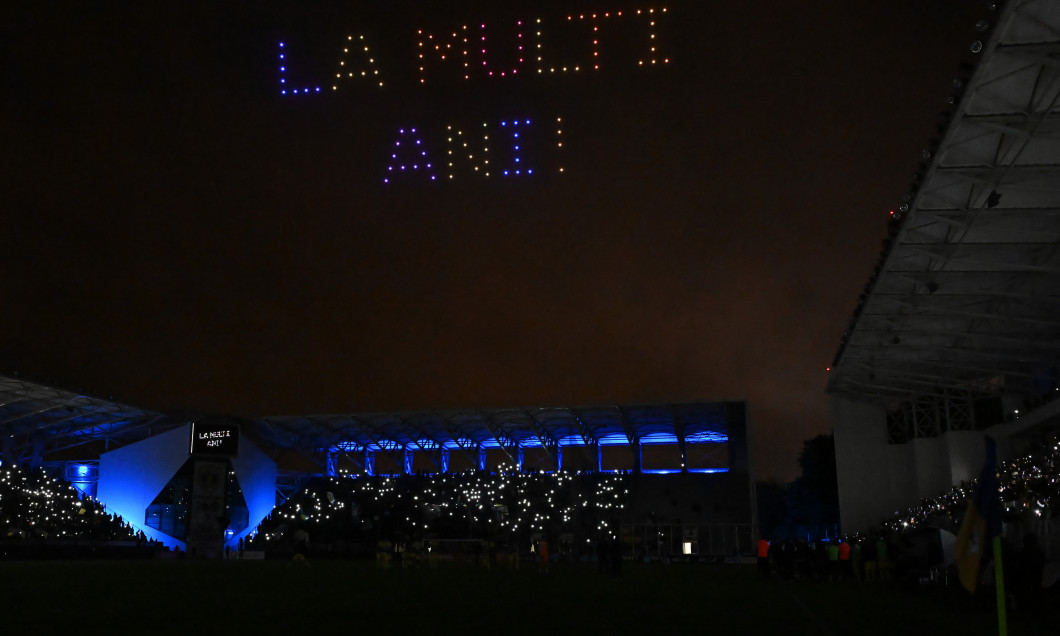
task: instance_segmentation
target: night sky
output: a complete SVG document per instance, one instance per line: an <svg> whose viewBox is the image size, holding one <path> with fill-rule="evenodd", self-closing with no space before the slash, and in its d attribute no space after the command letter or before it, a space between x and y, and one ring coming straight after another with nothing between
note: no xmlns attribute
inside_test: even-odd
<svg viewBox="0 0 1060 636"><path fill-rule="evenodd" d="M224 3L5 2L0 9L0 219L0 372L153 409L250 416L395 410L747 399L756 476L791 479L803 440L830 429L825 372L880 250L889 209L899 204L942 111L985 6L976 0L673 2L325 2L271 0ZM462 77L454 58L419 72L417 28L441 38L467 24L472 38L488 37L487 68L519 70L518 75ZM449 180L447 125L475 140L491 132L492 174L487 179L458 160ZM536 59L515 60L516 20L538 20L543 64L583 70L537 74ZM385 86L357 77L331 90L340 59L356 71L369 67L360 52L341 53L349 35L364 35ZM655 8L658 64L641 66L652 28L629 10ZM391 157L401 140L404 153L419 138L432 169ZM280 95L281 86L323 86L320 94ZM502 122L523 121L520 152ZM592 70L592 23L598 25L599 70ZM517 155L529 174L502 176ZM622 11L594 23L588 14Z"/></svg>

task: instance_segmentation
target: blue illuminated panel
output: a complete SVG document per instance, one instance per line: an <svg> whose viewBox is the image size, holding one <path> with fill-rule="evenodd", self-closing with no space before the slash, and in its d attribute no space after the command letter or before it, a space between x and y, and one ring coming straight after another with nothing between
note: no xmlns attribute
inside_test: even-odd
<svg viewBox="0 0 1060 636"><path fill-rule="evenodd" d="M642 445L652 445L677 444L678 440L675 434L667 432L656 432L647 434L641 437L640 441Z"/></svg>
<svg viewBox="0 0 1060 636"><path fill-rule="evenodd" d="M685 439L686 443L692 444L703 443L721 443L729 441L729 437L725 432L709 431L701 431L703 432L686 433Z"/></svg>
<svg viewBox="0 0 1060 636"><path fill-rule="evenodd" d="M584 446L585 442L581 435L573 434L575 435L566 435L559 438L557 442L560 447L569 446Z"/></svg>
<svg viewBox="0 0 1060 636"><path fill-rule="evenodd" d="M99 462L98 498L110 512L119 514L137 530L171 548L186 549L185 543L146 525L145 512L154 499L189 457L188 444L191 428L190 423L175 429L101 455ZM251 443L241 443L239 447L238 455L231 459L232 466L241 487L248 511L247 529L228 538L233 545L271 511L275 503L276 464L262 451Z"/></svg>
<svg viewBox="0 0 1060 636"><path fill-rule="evenodd" d="M600 437L598 442L600 446L626 446L630 445L627 437L625 433L617 432L619 433L611 433Z"/></svg>
<svg viewBox="0 0 1060 636"><path fill-rule="evenodd" d="M188 458L190 424L101 455L99 462L100 477L97 491L98 498L110 512L119 514L131 525L151 539L161 542L170 548L185 549L185 544L144 524L145 511L157 495Z"/></svg>

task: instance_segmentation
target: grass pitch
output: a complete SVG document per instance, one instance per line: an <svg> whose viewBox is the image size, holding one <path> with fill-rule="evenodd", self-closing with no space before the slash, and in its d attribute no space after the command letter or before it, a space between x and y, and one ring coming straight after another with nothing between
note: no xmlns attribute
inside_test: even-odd
<svg viewBox="0 0 1060 636"><path fill-rule="evenodd" d="M311 634L315 633L538 634L651 634L662 633L771 634L876 634L888 636L918 634L997 634L991 599L974 599L959 589L922 589L901 585L760 579L753 566L626 563L620 577L602 576L589 564L554 564L546 574L525 563L519 570L485 570L467 566L380 570L369 562L312 560L308 561L68 561L0 562L4 633L75 634ZM1060 633L1060 624L1047 612L1032 615L1010 614L1009 632L1014 635Z"/></svg>

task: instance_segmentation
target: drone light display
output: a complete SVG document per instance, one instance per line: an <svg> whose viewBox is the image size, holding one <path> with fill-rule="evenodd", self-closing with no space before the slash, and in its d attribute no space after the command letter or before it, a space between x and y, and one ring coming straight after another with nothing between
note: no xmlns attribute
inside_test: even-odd
<svg viewBox="0 0 1060 636"><path fill-rule="evenodd" d="M658 36L659 21L668 14L666 7L558 15L514 20L501 23L467 22L448 30L411 29L410 71L415 77L400 76L401 59L390 65L381 62L366 33L349 34L341 44L337 68L329 82L298 82L289 74L290 52L286 42L278 42L279 95L289 98L315 96L336 92L348 85L384 90L388 85L426 85L488 81L514 81L527 76L559 76L581 72L669 65L671 59L662 53ZM449 181L464 177L527 177L547 171L564 173L559 151L563 148L562 118L507 117L499 120L445 125L444 130L402 125L393 136L382 182L392 183L398 180Z"/></svg>
<svg viewBox="0 0 1060 636"><path fill-rule="evenodd" d="M528 118L486 122L466 130L454 125L447 125L444 130L427 131L415 128L400 128L393 143L384 184L400 178L432 181L456 179L460 176L499 177L511 178L532 176L542 170L529 156L541 161L547 158L560 174L565 170L559 163L559 154L563 146L562 118L558 117L551 122L542 124Z"/></svg>

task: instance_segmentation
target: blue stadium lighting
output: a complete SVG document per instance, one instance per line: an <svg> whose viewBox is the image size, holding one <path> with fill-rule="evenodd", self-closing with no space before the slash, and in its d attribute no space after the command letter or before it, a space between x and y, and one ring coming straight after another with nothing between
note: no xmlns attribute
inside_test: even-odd
<svg viewBox="0 0 1060 636"><path fill-rule="evenodd" d="M426 438L410 441L407 445L391 440L381 440L383 446L374 443L365 448L351 442L348 452L369 450L367 461L371 462L371 454L377 451L402 452L403 473L388 473L396 475L417 473L414 469L416 453L426 451L442 451L431 460L439 463L440 474L449 473L450 451L456 450L477 455L477 469L495 471L491 466L492 459L487 458L486 451L504 448L519 466L525 465L524 450L543 448L545 444L555 444L559 454L559 469L563 470L562 449L571 446L584 447L596 445L598 449L595 471L605 472L603 447L619 447L630 448L637 452L643 446L665 446L678 444L676 435L663 432L648 433L643 437L644 443L630 443L624 431L612 431L607 433L599 432L598 437L587 444L582 435L571 433L560 437L555 442L530 434L517 434L514 438L500 439L489 437L477 442L470 439L448 439L438 442ZM689 451L698 448L708 452L714 450L706 445L725 444L728 440L725 434L714 431L699 431L688 436L685 440ZM679 472L700 473L729 473L728 467L705 467L644 469L650 474L663 474ZM545 469L548 474L556 471ZM339 450L333 446L330 451Z"/></svg>
<svg viewBox="0 0 1060 636"><path fill-rule="evenodd" d="M728 442L729 438L727 434L723 432L711 431L701 431L703 432L686 433L685 439L686 443L721 443Z"/></svg>
<svg viewBox="0 0 1060 636"><path fill-rule="evenodd" d="M601 446L629 446L629 441L625 434L620 432L604 434L598 438L598 444Z"/></svg>
<svg viewBox="0 0 1060 636"><path fill-rule="evenodd" d="M640 440L642 445L652 445L673 444L677 444L678 440L675 434L666 432L658 432L656 433L650 433L642 436Z"/></svg>
<svg viewBox="0 0 1060 636"><path fill-rule="evenodd" d="M562 447L569 446L585 446L585 442L581 435L574 434L560 437L557 441L558 446Z"/></svg>

